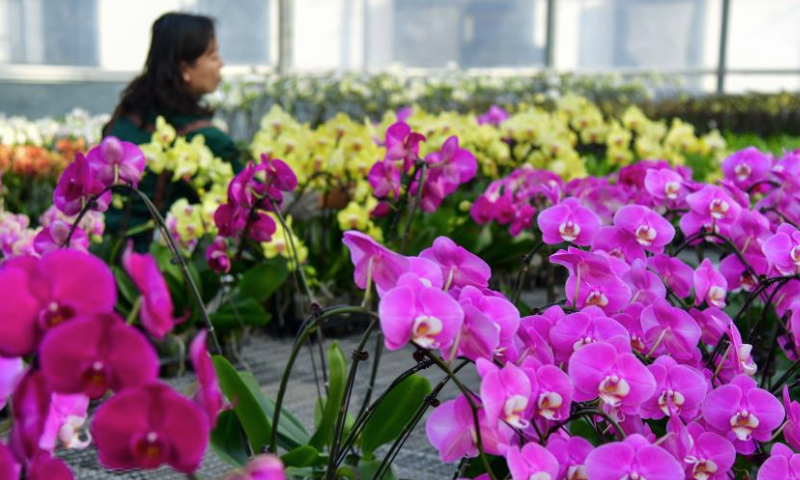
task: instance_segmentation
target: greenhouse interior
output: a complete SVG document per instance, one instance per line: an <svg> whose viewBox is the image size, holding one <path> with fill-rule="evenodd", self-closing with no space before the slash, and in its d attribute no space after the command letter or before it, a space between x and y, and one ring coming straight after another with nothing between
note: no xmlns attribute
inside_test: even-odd
<svg viewBox="0 0 800 480"><path fill-rule="evenodd" d="M800 28L798 0L0 0L0 480L188 479L204 480L800 480Z"/></svg>

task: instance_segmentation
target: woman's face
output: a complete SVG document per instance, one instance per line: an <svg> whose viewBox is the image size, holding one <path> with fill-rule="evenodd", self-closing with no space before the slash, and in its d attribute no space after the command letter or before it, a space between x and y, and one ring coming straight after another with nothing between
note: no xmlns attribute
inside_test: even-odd
<svg viewBox="0 0 800 480"><path fill-rule="evenodd" d="M219 46L216 38L212 38L206 51L191 64L184 62L181 65L181 71L183 79L190 91L198 97L215 91L222 80L220 71L224 64L219 52Z"/></svg>

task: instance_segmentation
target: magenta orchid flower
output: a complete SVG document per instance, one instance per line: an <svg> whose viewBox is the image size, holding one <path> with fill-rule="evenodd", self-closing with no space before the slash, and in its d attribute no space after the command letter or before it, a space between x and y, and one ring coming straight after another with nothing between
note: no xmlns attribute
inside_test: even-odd
<svg viewBox="0 0 800 480"><path fill-rule="evenodd" d="M417 160L419 151L419 143L425 141L425 136L419 133L411 131L411 127L407 124L402 122L397 122L389 127L386 133L385 140L386 152L385 159L390 160L402 160L402 165L404 173L409 173L414 162Z"/></svg>
<svg viewBox="0 0 800 480"><path fill-rule="evenodd" d="M778 272L784 275L793 275L800 272L800 231L788 224L782 223L778 228L775 234L767 239L762 246L762 250L765 256Z"/></svg>
<svg viewBox="0 0 800 480"><path fill-rule="evenodd" d="M144 327L150 335L157 339L161 339L173 329L175 325L184 321L187 317L179 318L173 317L174 305L165 278L158 268L155 258L149 254L140 254L133 251L132 243L129 243L122 257L122 262L126 271L142 295L140 318Z"/></svg>
<svg viewBox="0 0 800 480"><path fill-rule="evenodd" d="M660 447L651 444L641 434L629 435L624 441L601 445L587 456L586 463L587 478L594 480L619 480L625 478L632 480L636 479L657 480L676 480L684 478L684 473L681 464L669 453Z"/></svg>
<svg viewBox="0 0 800 480"><path fill-rule="evenodd" d="M515 306L503 296L498 296L485 293L472 286L467 286L458 294L458 301L464 313L464 321L460 336L460 353L468 358L475 359L481 357L490 358L494 356L515 361L516 357L515 337L519 328L520 320L519 312Z"/></svg>
<svg viewBox="0 0 800 480"><path fill-rule="evenodd" d="M645 250L655 253L661 253L666 245L670 243L675 235L675 230L671 223L654 211L644 206L638 205L627 205L619 210L614 216L614 225L633 237Z"/></svg>
<svg viewBox="0 0 800 480"><path fill-rule="evenodd" d="M27 476L27 480L74 480L74 476L67 465L63 460L53 457L49 452L39 452L32 460Z"/></svg>
<svg viewBox="0 0 800 480"><path fill-rule="evenodd" d="M55 220L49 226L45 227L38 233L34 239L33 246L37 254L44 255L60 249L64 246L72 227L71 225L61 220ZM75 227L70 240L69 248L84 252L88 252L89 244L89 239L84 230L79 227Z"/></svg>
<svg viewBox="0 0 800 480"><path fill-rule="evenodd" d="M426 432L429 442L439 451L440 459L444 462L453 462L465 457L476 457L479 452L476 442L476 428L472 410L466 397L461 395L452 400L444 402L431 413L426 424ZM510 444L514 431L508 426L501 422L495 427L488 424L484 409L478 409L478 416L482 443L486 453L497 455L505 451L506 446Z"/></svg>
<svg viewBox="0 0 800 480"><path fill-rule="evenodd" d="M381 328L384 334L386 347L392 351L403 347L410 341L423 348L438 348L445 350L451 346L461 328L464 318L464 313L457 301L440 289L428 286L417 276L409 273L400 277L396 287L385 293L379 304L379 313Z"/></svg>
<svg viewBox="0 0 800 480"><path fill-rule="evenodd" d="M619 353L615 347L607 343L592 343L584 346L573 354L568 365L568 372L574 383L576 401L586 401L600 397L605 404L614 409L619 409L628 414L636 414L641 404L648 400L655 393L656 381L650 372L633 353Z"/></svg>
<svg viewBox="0 0 800 480"><path fill-rule="evenodd" d="M123 320L115 314L99 314L79 317L51 331L42 342L40 350L42 372L50 389L55 392L70 394L82 393L93 399L99 399L110 389L116 392L155 380L158 376L159 367L158 356L146 337L136 329L125 324Z"/></svg>
<svg viewBox="0 0 800 480"><path fill-rule="evenodd" d="M491 270L488 264L480 258L457 244L448 237L438 237L433 243L431 247L420 252L419 257L430 260L441 267L443 280L445 278L445 289L452 287L461 287L472 286L483 289L488 288L488 282L491 276Z"/></svg>
<svg viewBox="0 0 800 480"><path fill-rule="evenodd" d="M486 414L487 423L492 427L502 421L515 428L525 429L531 424L525 414L528 410L531 394L531 382L523 370L511 363L499 368L490 361L480 357L476 363L477 369L482 378L480 392L480 399Z"/></svg>
<svg viewBox="0 0 800 480"><path fill-rule="evenodd" d="M224 398L219 383L213 363L207 349L207 330L201 330L195 337L190 346L190 358L198 379L199 388L195 396L195 400L202 408L206 414L211 428L213 429L216 425L218 415L223 406Z"/></svg>
<svg viewBox="0 0 800 480"><path fill-rule="evenodd" d="M701 404L707 393L708 385L703 374L690 366L678 364L675 360L668 356L661 356L652 364L647 367L652 374L656 381L656 390L654 395L641 406L642 418L660 419L666 417L678 416L686 421L690 421L697 416Z"/></svg>
<svg viewBox="0 0 800 480"><path fill-rule="evenodd" d="M115 470L136 468L151 469L167 464L179 472L188 473L194 472L200 466L209 438L209 425L205 414L200 407L177 393L168 386L158 383L151 383L118 393L99 407L92 425L92 433L98 450L100 462L107 468Z"/></svg>
<svg viewBox="0 0 800 480"><path fill-rule="evenodd" d="M724 276L716 270L710 260L706 258L694 272L694 284L696 296L695 301L695 305L699 306L705 301L709 306L721 308L725 307L728 285Z"/></svg>
<svg viewBox="0 0 800 480"><path fill-rule="evenodd" d="M14 457L12 451L4 444L0 441L0 479L7 480L18 480L21 472L21 467Z"/></svg>
<svg viewBox="0 0 800 480"><path fill-rule="evenodd" d="M736 186L744 190L746 190L758 182L766 178L772 167L772 162L768 156L764 154L754 147L749 147L734 153L722 161L722 171L726 179L733 181Z"/></svg>
<svg viewBox="0 0 800 480"><path fill-rule="evenodd" d="M553 365L534 365L538 363L532 358L527 358L521 366L530 380L532 391L531 397L532 403L528 406L533 418L554 421L564 420L569 416L574 389L571 379L564 371Z"/></svg>
<svg viewBox="0 0 800 480"><path fill-rule="evenodd" d="M663 438L662 446L684 465L686 479L722 480L727 478L736 458L736 452L730 441L716 433L708 432L699 422L694 422L684 425L683 421L676 417L672 417L667 423L667 433Z"/></svg>
<svg viewBox="0 0 800 480"><path fill-rule="evenodd" d="M583 311L567 315L556 323L549 331L550 341L556 357L559 362L568 362L573 353L588 344L604 341L611 343L618 347L623 348L631 342L628 330L616 320L607 317L596 307L588 307Z"/></svg>
<svg viewBox="0 0 800 480"><path fill-rule="evenodd" d="M9 439L9 445L14 454L15 458L25 465L41 450L40 443L50 413L51 393L46 386L46 381L42 373L28 370L19 383L12 397L11 404L11 414L14 419L24 419L24 421L14 421Z"/></svg>
<svg viewBox="0 0 800 480"><path fill-rule="evenodd" d="M586 252L570 246L566 252L562 250L550 256L551 262L563 266L570 271L566 284L566 293L568 304L580 308L593 305L601 308L609 314L615 313L625 306L631 298L630 288L613 271L608 259L596 253Z"/></svg>
<svg viewBox="0 0 800 480"><path fill-rule="evenodd" d="M694 357L701 334L701 330L697 323L692 316L679 308L673 307L664 299L658 299L643 309L641 316L641 322L646 340L652 352L658 355L668 353L678 360L686 361Z"/></svg>
<svg viewBox="0 0 800 480"><path fill-rule="evenodd" d="M104 189L104 185L94 177L89 163L81 152L77 152L74 161L65 169L60 178L53 195L53 203L60 211L69 216L77 215L93 197L98 196L96 210L101 211L107 210L111 200L111 192L109 191L101 195Z"/></svg>
<svg viewBox="0 0 800 480"><path fill-rule="evenodd" d="M764 442L770 439L774 430L780 426L783 421L785 413L780 401L767 391L759 388L754 380L746 375L738 375L727 384L720 386L709 392L701 407L703 417L709 426L733 442L737 452L747 455L755 450L754 440Z"/></svg>
<svg viewBox="0 0 800 480"><path fill-rule="evenodd" d="M89 151L86 158L96 179L106 187L120 183L130 183L136 186L141 179L144 171L146 162L144 154L138 146L130 142L122 141L115 137L109 136Z"/></svg>
<svg viewBox="0 0 800 480"><path fill-rule="evenodd" d="M790 451L788 452L783 451L782 454L776 454L774 446L772 456L763 463L758 471L757 480L800 480L800 455Z"/></svg>
<svg viewBox="0 0 800 480"><path fill-rule="evenodd" d="M595 449L586 439L577 436L569 438L553 436L548 442L546 447L548 451L554 455L559 465L559 473L556 478L567 480L575 480L588 479L585 464L587 456Z"/></svg>
<svg viewBox="0 0 800 480"><path fill-rule="evenodd" d="M800 403L791 400L789 393L789 388L785 385L783 389L783 405L787 416L787 420L783 432L786 443L794 449L796 450L800 450Z"/></svg>
<svg viewBox="0 0 800 480"><path fill-rule="evenodd" d="M481 115L477 116L477 122L479 125L488 124L492 125L497 126L509 118L509 114L502 108L498 106L493 104L488 111Z"/></svg>
<svg viewBox="0 0 800 480"><path fill-rule="evenodd" d="M740 289L751 294L759 285L759 280L758 276L767 274L769 269L769 263L764 255L752 253L743 254L747 262L754 270L755 276L747 267L736 254L732 254L728 255L720 261L719 267L719 271L727 281L730 292L736 291Z"/></svg>
<svg viewBox="0 0 800 480"><path fill-rule="evenodd" d="M29 256L17 257L6 261L0 269L0 330L4 333L0 338L0 355L8 357L26 356L34 352L45 332L77 315L111 312L116 302L116 286L111 270L99 259L89 254L73 250L58 250L39 259Z"/></svg>
<svg viewBox="0 0 800 480"><path fill-rule="evenodd" d="M728 331L729 326L732 324L732 319L721 309L714 307L709 307L702 311L692 308L689 312L701 328L701 340L707 345L715 346L723 334Z"/></svg>
<svg viewBox="0 0 800 480"><path fill-rule="evenodd" d="M22 359L18 357L10 358L0 357L0 411L3 410L9 397L13 392L24 370L24 364Z"/></svg>
<svg viewBox="0 0 800 480"><path fill-rule="evenodd" d="M713 232L725 235L730 227L738 218L742 209L740 205L720 187L706 184L702 189L685 197L691 211L681 217L679 224L682 231L688 237L701 232Z"/></svg>
<svg viewBox="0 0 800 480"><path fill-rule="evenodd" d="M664 284L659 276L647 269L647 265L643 260L637 259L632 262L629 270L621 277L630 287L633 295L630 301L632 303L638 302L647 305L658 299L664 299L668 295Z"/></svg>
<svg viewBox="0 0 800 480"><path fill-rule="evenodd" d="M381 290L385 291L393 288L402 274L408 272L410 268L409 262L407 258L388 249L378 243L366 234L356 231L346 231L343 236L343 242L349 249L352 262L355 267L355 282L358 287L363 289L368 288L368 283L372 282Z"/></svg>
<svg viewBox="0 0 800 480"><path fill-rule="evenodd" d="M401 175L399 170L393 161L389 160L385 160L374 163L367 176L368 181L373 190L373 194L376 198L383 199L381 198L392 197L395 201L399 198L401 187Z"/></svg>
<svg viewBox="0 0 800 480"><path fill-rule="evenodd" d="M428 165L428 175L431 180L441 180L444 195L449 195L461 184L467 183L473 179L477 170L477 161L472 153L468 149L459 148L459 140L457 136L449 136L442 145L440 150L432 152L425 156L425 161Z"/></svg>
<svg viewBox="0 0 800 480"><path fill-rule="evenodd" d="M542 234L542 241L547 244L555 245L566 242L581 246L589 246L602 226L600 218L590 209L582 205L578 199L571 197L540 212L537 222Z"/></svg>
<svg viewBox="0 0 800 480"><path fill-rule="evenodd" d="M619 227L615 226L606 226L601 229L593 239L591 248L593 252L605 252L610 256L630 263L636 260L645 260L647 257L644 246L639 243L633 235Z"/></svg>
<svg viewBox="0 0 800 480"><path fill-rule="evenodd" d="M219 274L225 274L229 272L231 268L231 261L229 255L227 243L224 237L218 236L209 246L206 251L206 259L211 270Z"/></svg>
<svg viewBox="0 0 800 480"><path fill-rule="evenodd" d="M672 202L676 202L682 199L686 194L686 189L683 184L684 180L680 174L668 168L662 168L658 169L647 169L645 175L644 182L644 186L648 193L657 201L663 203L666 201Z"/></svg>
<svg viewBox="0 0 800 480"><path fill-rule="evenodd" d="M267 454L263 454L255 457L249 462L243 471L227 478L227 480L286 480L286 475L282 461L276 456Z"/></svg>
<svg viewBox="0 0 800 480"><path fill-rule="evenodd" d="M739 331L735 324L731 322L727 327L726 332L730 342L730 347L723 356L716 361L717 366L720 370L719 377L725 382L729 382L732 378L741 374L749 376L754 376L757 371L757 366L753 359L751 352L753 347L749 344L744 344Z"/></svg>
<svg viewBox="0 0 800 480"><path fill-rule="evenodd" d="M506 457L510 473L513 480L539 480L556 479L559 471L559 463L555 456L550 452L539 444L531 441L521 448L515 446L511 446L506 453Z"/></svg>

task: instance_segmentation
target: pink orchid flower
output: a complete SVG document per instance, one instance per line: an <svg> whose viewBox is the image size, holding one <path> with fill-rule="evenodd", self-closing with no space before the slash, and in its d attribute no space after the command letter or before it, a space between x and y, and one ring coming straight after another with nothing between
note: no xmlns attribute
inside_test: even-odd
<svg viewBox="0 0 800 480"><path fill-rule="evenodd" d="M586 246L590 245L593 239L602 226L600 218L590 209L582 205L578 199L571 197L540 212L537 222L543 236L542 241L547 244L555 245L565 242L573 243L575 245Z"/></svg>
<svg viewBox="0 0 800 480"><path fill-rule="evenodd" d="M667 295L665 286L661 279L654 273L647 270L647 265L644 260L637 259L632 262L629 270L621 277L630 287L633 295L630 301L632 303L638 302L647 305L658 299L664 299Z"/></svg>
<svg viewBox="0 0 800 480"><path fill-rule="evenodd" d="M109 136L89 151L86 158L96 179L106 187L120 183L130 183L136 186L141 179L144 171L146 162L144 154L136 144L130 142L122 141L115 137Z"/></svg>
<svg viewBox="0 0 800 480"><path fill-rule="evenodd" d="M672 417L667 423L667 433L662 439L661 445L675 457L678 461L683 463L686 479L722 480L727 478L736 458L736 452L731 442L716 433L708 432L699 422L693 422L686 425L677 417Z"/></svg>
<svg viewBox="0 0 800 480"><path fill-rule="evenodd" d="M567 315L556 323L549 331L550 340L558 362L568 362L570 357L583 346L601 341L609 342L621 348L631 343L629 333L625 327L615 320L607 317L596 307L588 307L583 311Z"/></svg>
<svg viewBox="0 0 800 480"><path fill-rule="evenodd" d="M483 289L488 288L488 282L491 276L491 270L488 264L483 260L457 244L448 237L437 237L431 247L420 252L419 257L429 260L440 266L446 289L452 286L461 287L471 286Z"/></svg>
<svg viewBox="0 0 800 480"><path fill-rule="evenodd" d="M728 285L724 276L716 270L710 260L706 258L694 272L694 284L696 296L695 301L695 305L699 306L705 301L709 306L721 308L725 307Z"/></svg>
<svg viewBox="0 0 800 480"><path fill-rule="evenodd" d="M671 223L654 211L644 206L638 205L627 205L619 210L614 216L614 225L633 237L645 250L655 253L661 253L666 245L670 243L675 235L675 230Z"/></svg>
<svg viewBox="0 0 800 480"><path fill-rule="evenodd" d="M575 400L580 402L599 398L612 409L621 409L624 413L634 415L638 412L641 405L655 393L656 385L655 378L634 354L626 352L620 354L615 347L607 343L592 343L584 346L573 354L568 365L568 371L575 387Z"/></svg>
<svg viewBox="0 0 800 480"><path fill-rule="evenodd" d="M368 174L367 179L373 190L373 194L376 198L383 199L381 198L392 197L395 201L399 198L401 187L401 174L394 161L389 160L385 160L374 163Z"/></svg>
<svg viewBox="0 0 800 480"><path fill-rule="evenodd" d="M754 147L749 147L734 153L722 161L722 171L726 179L733 181L736 186L744 190L746 190L761 180L766 178L772 166L772 162L770 158Z"/></svg>
<svg viewBox="0 0 800 480"><path fill-rule="evenodd" d="M448 195L454 192L459 185L469 182L474 178L478 167L476 158L469 150L459 147L459 140L457 136L450 136L445 140L440 150L431 152L425 156L425 161L428 165L429 178L441 181L444 195Z"/></svg>
<svg viewBox="0 0 800 480"><path fill-rule="evenodd" d="M609 261L604 257L595 253L586 252L570 246L566 252L562 250L550 256L551 262L566 267L570 272L566 284L566 292L568 304L580 308L592 305L600 307L606 312L612 314L617 312L627 304L631 296L629 287L612 271Z"/></svg>
<svg viewBox="0 0 800 480"><path fill-rule="evenodd" d="M655 394L643 404L641 410L643 418L661 419L665 416L669 417L677 416L689 422L697 416L701 404L707 393L708 385L703 374L690 366L678 364L675 360L668 356L661 356L652 364L647 367L652 374L656 381L656 387Z"/></svg>
<svg viewBox="0 0 800 480"><path fill-rule="evenodd" d="M407 258L390 250L363 233L351 230L344 233L343 242L350 252L352 262L355 267L355 283L360 288L365 289L370 281L383 291L392 289L396 284L400 276L411 269Z"/></svg>
<svg viewBox="0 0 800 480"><path fill-rule="evenodd" d="M690 360L695 354L701 335L700 328L692 316L679 308L673 307L664 299L658 299L643 309L641 316L641 322L646 340L652 352L658 355L668 353L678 360L685 361Z"/></svg>
<svg viewBox="0 0 800 480"><path fill-rule="evenodd" d="M89 201L93 197L101 194L104 189L103 184L94 177L89 163L81 152L76 152L76 156L73 162L63 171L53 195L53 203L60 211L69 216L77 215ZM111 192L109 191L97 198L97 211L106 211L111 201Z"/></svg>
<svg viewBox="0 0 800 480"><path fill-rule="evenodd" d="M174 308L170 292L164 277L158 268L155 258L149 254L141 254L133 252L133 246L130 242L122 256L122 263L126 271L142 295L142 300L140 316L142 324L149 334L157 339L161 339L173 329L175 325L183 322L188 317L177 318L173 316Z"/></svg>
<svg viewBox="0 0 800 480"><path fill-rule="evenodd" d="M43 427L42 434L39 440L39 448L47 452L54 452L59 439L66 449L84 449L91 443L91 439L85 431L86 421L88 416L89 398L82 394L74 394L68 395L53 393L50 402L49 413Z"/></svg>
<svg viewBox="0 0 800 480"><path fill-rule="evenodd" d="M691 210L681 218L679 224L682 231L688 237L700 232L713 232L725 235L731 226L738 218L742 207L734 200L720 187L712 185L705 185L702 189L687 196L686 200Z"/></svg>
<svg viewBox="0 0 800 480"><path fill-rule="evenodd" d="M222 236L218 236L209 246L206 251L206 259L211 270L219 274L225 274L229 272L231 268L231 262L228 251L227 242Z"/></svg>
<svg viewBox="0 0 800 480"><path fill-rule="evenodd" d="M195 337L190 346L190 358L198 379L199 388L195 396L195 401L200 405L207 415L209 423L212 429L216 426L217 418L219 413L223 406L224 400L215 369L207 349L207 330L201 330Z"/></svg>
<svg viewBox="0 0 800 480"><path fill-rule="evenodd" d="M523 370L511 363L499 368L490 361L480 357L476 363L477 370L482 378L480 392L481 402L486 413L486 418L489 425L494 426L502 421L513 427L524 430L531 424L525 414L528 410L531 394L531 382Z"/></svg>
<svg viewBox="0 0 800 480"><path fill-rule="evenodd" d="M647 256L643 245L637 241L635 236L621 228L616 226L608 226L602 228L592 240L592 251L603 251L616 258L629 262L636 260L645 260Z"/></svg>
<svg viewBox="0 0 800 480"><path fill-rule="evenodd" d="M682 479L684 474L681 464L665 450L648 442L642 435L635 434L627 437L624 441L601 445L589 454L586 460L587 479L596 480L618 480L625 478L632 480L636 479L657 480L675 480Z"/></svg>
<svg viewBox="0 0 800 480"><path fill-rule="evenodd" d="M800 480L800 454L796 454L792 452L783 452L783 455L776 455L773 448L773 455L763 463L758 472L757 480Z"/></svg>
<svg viewBox="0 0 800 480"><path fill-rule="evenodd" d="M179 472L190 473L198 469L209 440L209 427L206 415L201 408L162 383L150 384L128 389L114 396L99 407L92 425L92 433L98 450L100 462L108 469L129 469L133 468L154 469L166 463Z"/></svg>
<svg viewBox="0 0 800 480"><path fill-rule="evenodd" d="M414 274L409 273L400 277L396 287L385 293L379 304L379 313L381 328L384 334L386 347L391 350L397 350L411 341L423 348L437 348L447 351L454 341L464 320L464 313L459 304L451 296L437 288L429 286Z"/></svg>
<svg viewBox="0 0 800 480"><path fill-rule="evenodd" d="M698 310L694 308L689 310L690 315L695 319L701 330L701 341L707 345L715 346L723 334L728 331L728 327L732 324L732 319L721 309L714 307L709 307L704 310Z"/></svg>
<svg viewBox="0 0 800 480"><path fill-rule="evenodd" d="M539 365L534 358L526 358L521 367L530 380L531 388L531 401L528 409L530 413L526 415L537 420L559 421L565 419L569 416L574 389L571 378L561 369L553 365Z"/></svg>
<svg viewBox="0 0 800 480"><path fill-rule="evenodd" d="M8 357L26 356L34 352L45 333L52 328L78 315L111 312L116 302L116 285L112 274L107 265L98 258L83 252L72 250L58 250L39 259L29 256L17 257L6 261L0 269L0 330L4 331L0 339L0 355Z"/></svg>
<svg viewBox="0 0 800 480"><path fill-rule="evenodd" d="M654 200L661 203L668 202L677 202L684 198L687 192L684 186L684 179L680 174L668 168L656 168L646 170L644 181L644 186L647 192L652 196Z"/></svg>
<svg viewBox="0 0 800 480"><path fill-rule="evenodd" d="M520 322L519 311L506 297L487 294L470 285L461 290L458 296L458 301L464 313L464 321L460 337L460 352L468 358L475 359L481 357L488 358L495 357L515 360L517 355L515 341Z"/></svg>
<svg viewBox="0 0 800 480"><path fill-rule="evenodd" d="M800 450L800 404L796 401L792 401L789 395L789 388L785 385L783 389L783 405L787 415L787 420L783 432L786 443L796 450Z"/></svg>
<svg viewBox="0 0 800 480"><path fill-rule="evenodd" d="M386 132L385 141L386 152L385 159L390 160L402 160L402 165L404 173L409 173L414 162L417 160L419 151L419 143L426 140L425 136L416 132L412 132L410 126L403 122L397 122L389 127Z"/></svg>
<svg viewBox="0 0 800 480"><path fill-rule="evenodd" d="M282 461L274 455L263 454L255 457L251 460L242 472L235 474L226 480L287 480Z"/></svg>
<svg viewBox="0 0 800 480"><path fill-rule="evenodd" d="M465 396L461 395L452 400L444 402L431 413L426 424L426 432L429 442L439 451L440 459L447 463L456 461L464 457L475 457L479 454L476 442L476 428L472 411L469 403ZM513 429L501 422L495 427L491 426L487 420L485 411L479 408L478 413L482 443L487 453L497 455L502 453L510 443L514 434Z"/></svg>
<svg viewBox="0 0 800 480"><path fill-rule="evenodd" d="M101 397L109 390L118 391L152 381L158 377L159 367L158 356L146 337L136 329L125 324L123 320L115 314L100 314L78 317L51 331L43 341L40 350L41 369L50 389L55 392L71 394L82 393L95 400Z"/></svg>
<svg viewBox="0 0 800 480"><path fill-rule="evenodd" d="M513 480L541 480L556 479L559 471L559 463L555 456L550 452L539 444L534 442L526 443L521 449L516 446L511 446L506 453L506 457L510 473Z"/></svg>
<svg viewBox="0 0 800 480"><path fill-rule="evenodd" d="M737 452L747 455L755 450L755 441L768 441L771 437L774 430L780 426L784 418L785 413L780 401L767 391L759 388L754 380L746 375L738 375L727 384L720 386L709 392L701 407L703 417L709 426L733 442Z"/></svg>
<svg viewBox="0 0 800 480"><path fill-rule="evenodd" d="M788 224L782 223L778 228L775 234L767 239L762 246L762 250L765 256L778 272L784 275L793 275L800 272L800 231Z"/></svg>
<svg viewBox="0 0 800 480"><path fill-rule="evenodd" d="M585 465L586 459L590 453L594 450L594 446L585 439L581 437L565 437L553 436L548 442L546 447L548 451L554 455L559 465L559 473L556 478L567 480L579 480L588 478Z"/></svg>
<svg viewBox="0 0 800 480"><path fill-rule="evenodd" d="M33 246L36 253L43 255L53 252L62 248L68 238L72 226L61 220L55 220L49 226L45 227L38 233L34 239ZM88 253L89 239L83 229L76 227L72 233L70 240L69 248Z"/></svg>
<svg viewBox="0 0 800 480"><path fill-rule="evenodd" d="M47 388L45 378L41 373L28 370L19 382L11 401L11 414L14 419L24 419L24 421L14 421L9 439L9 445L15 456L26 467L28 463L40 450L40 442L50 413L51 393Z"/></svg>

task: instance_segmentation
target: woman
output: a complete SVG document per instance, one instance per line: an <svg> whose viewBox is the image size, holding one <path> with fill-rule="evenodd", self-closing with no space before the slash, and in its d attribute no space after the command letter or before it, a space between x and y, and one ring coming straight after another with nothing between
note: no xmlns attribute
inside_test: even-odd
<svg viewBox="0 0 800 480"><path fill-rule="evenodd" d="M152 40L143 73L131 82L122 94L122 99L110 121L104 128L103 134L138 144L150 142L157 116L161 116L189 141L196 135L204 135L206 144L216 156L233 163L235 170L239 170L237 150L232 138L211 124L212 112L200 102L203 96L216 90L221 80L222 61L212 19L204 16L180 13L166 13L154 22L152 29ZM171 183L166 174L159 175L149 172L139 186L156 204L164 214L178 198L187 198L192 202L197 201L197 195L186 182ZM144 204L131 198L123 209L109 211L106 220L108 230L121 234L148 221L150 216ZM137 246L145 246L147 238L138 236Z"/></svg>

